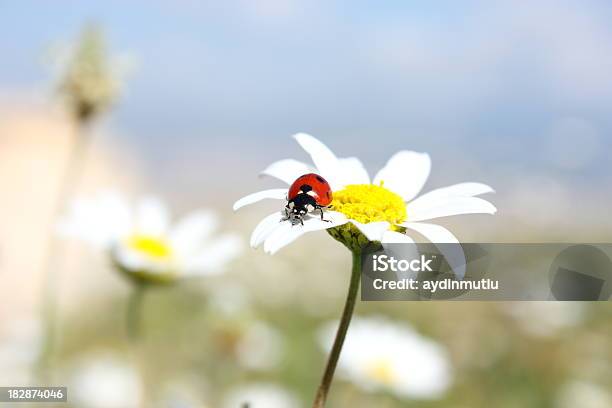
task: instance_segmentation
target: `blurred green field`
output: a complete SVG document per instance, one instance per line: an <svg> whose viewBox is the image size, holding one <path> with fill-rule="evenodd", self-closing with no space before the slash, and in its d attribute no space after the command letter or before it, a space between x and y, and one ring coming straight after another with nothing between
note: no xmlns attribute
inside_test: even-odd
<svg viewBox="0 0 612 408"><path fill-rule="evenodd" d="M338 318L344 298L349 265L348 253L324 233L319 235L316 244L326 243L326 251L313 258L314 242L295 246L273 258L250 250L221 277L184 282L170 289L155 289L145 295L142 338L136 343L129 342L125 329L125 312L128 290L93 303L86 301L63 317L62 334L63 340L58 364L62 369L61 383L70 384L70 367L80 360L111 357L138 372L140 390L147 395L147 406L169 406L220 407L232 390L249 384L272 383L292 393L302 406L309 405L324 365L325 355L317 343L317 333L322 325ZM453 371L453 384L441 398L429 401L402 399L385 392L365 392L349 382L337 378L329 403L331 407L450 407L532 407L607 406L612 385L612 313L607 303L534 302L359 302L356 316L385 316L399 323L411 325L420 333L438 342L448 350ZM263 325L274 332L274 341L266 338L245 343L251 328ZM271 363L249 366L246 354L267 356ZM109 279L122 279L109 271ZM268 351L266 341L275 347Z"/></svg>

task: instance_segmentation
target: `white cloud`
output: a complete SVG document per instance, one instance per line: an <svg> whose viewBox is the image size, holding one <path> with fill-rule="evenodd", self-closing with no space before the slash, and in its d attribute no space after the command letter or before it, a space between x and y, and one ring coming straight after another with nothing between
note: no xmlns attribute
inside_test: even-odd
<svg viewBox="0 0 612 408"><path fill-rule="evenodd" d="M481 109L491 103L512 104L508 97L521 97L532 103L552 107L598 107L605 101L612 101L612 30L598 7L587 3L563 3L556 1L522 3L519 8L515 2L485 2L462 15L450 18L444 13L422 20L405 15L370 26L360 34L365 63L369 64L382 75L399 80L415 105L423 104L426 115L446 110L448 116L458 110L464 113Z"/></svg>

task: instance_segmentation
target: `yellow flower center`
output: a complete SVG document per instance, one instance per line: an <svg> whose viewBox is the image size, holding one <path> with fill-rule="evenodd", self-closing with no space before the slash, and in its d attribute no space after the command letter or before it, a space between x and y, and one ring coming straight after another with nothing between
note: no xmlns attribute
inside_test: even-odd
<svg viewBox="0 0 612 408"><path fill-rule="evenodd" d="M128 238L126 243L128 247L149 257L150 258L158 260L164 260L170 258L172 255L172 249L168 243L163 238L136 234Z"/></svg>
<svg viewBox="0 0 612 408"><path fill-rule="evenodd" d="M384 187L383 182L379 185L363 184L347 185L344 189L333 192L333 200L330 206L332 210L340 212L353 220L364 223L387 221L391 224L390 229L401 232L405 228L397 225L407 220L406 204L400 196ZM348 223L328 230L327 231L332 237L342 243L352 251L360 251L371 243L354 225Z"/></svg>
<svg viewBox="0 0 612 408"><path fill-rule="evenodd" d="M371 184L348 185L342 190L333 193L333 199L331 206L333 210L343 213L349 218L362 223L366 223L386 221L392 224L399 224L407 220L406 205L403 199L395 193L385 188L382 182L380 186Z"/></svg>
<svg viewBox="0 0 612 408"><path fill-rule="evenodd" d="M367 367L366 372L371 378L377 381L387 385L392 384L395 380L396 376L392 364L389 360L385 359L380 359L370 363Z"/></svg>

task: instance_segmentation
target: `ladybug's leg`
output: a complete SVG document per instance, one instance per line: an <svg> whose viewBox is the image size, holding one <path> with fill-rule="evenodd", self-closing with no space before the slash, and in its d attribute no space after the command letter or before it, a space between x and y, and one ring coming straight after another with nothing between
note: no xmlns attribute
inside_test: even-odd
<svg viewBox="0 0 612 408"><path fill-rule="evenodd" d="M321 220L327 222L331 222L331 220L325 220L323 217L324 213L323 211L323 207L321 206L317 206L316 209L318 209L320 212L320 216Z"/></svg>

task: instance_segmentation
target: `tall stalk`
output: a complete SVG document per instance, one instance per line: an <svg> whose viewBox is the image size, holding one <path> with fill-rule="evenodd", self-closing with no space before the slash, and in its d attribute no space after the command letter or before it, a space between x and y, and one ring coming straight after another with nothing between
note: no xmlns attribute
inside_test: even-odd
<svg viewBox="0 0 612 408"><path fill-rule="evenodd" d="M62 243L54 232L56 219L66 208L78 188L91 138L88 127L101 113L108 109L116 98L119 90L118 85L109 66L103 35L97 27L89 26L83 30L71 59L65 67L65 71L58 85L58 90L62 95L72 116L75 129L70 151L61 180L54 208L50 229L48 233L47 245L43 266L41 310L45 337L38 365L39 373L48 380L51 358L55 350L58 337L58 305L60 282L59 277L62 265Z"/></svg>
<svg viewBox="0 0 612 408"><path fill-rule="evenodd" d="M126 313L126 329L129 339L135 342L140 338L141 332L141 327L143 300L146 288L144 284L140 283L137 283L132 290L128 303Z"/></svg>
<svg viewBox="0 0 612 408"><path fill-rule="evenodd" d="M344 342L351 320L356 302L360 283L361 263L361 252L353 249L352 254L352 269L347 297L336 335L334 341L321 382L318 388L312 407L315 408L324 408L327 398L333 379L335 371L342 349Z"/></svg>
<svg viewBox="0 0 612 408"><path fill-rule="evenodd" d="M77 121L69 154L61 179L47 239L47 246L43 263L42 311L45 339L44 347L41 353L39 364L44 376L51 363L51 357L55 349L58 337L58 305L60 282L59 277L63 261L62 252L63 247L62 242L55 232L56 220L65 209L77 190L83 171L90 138L85 124Z"/></svg>

